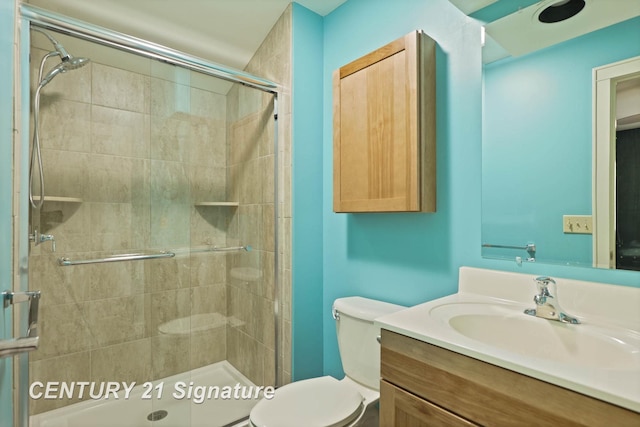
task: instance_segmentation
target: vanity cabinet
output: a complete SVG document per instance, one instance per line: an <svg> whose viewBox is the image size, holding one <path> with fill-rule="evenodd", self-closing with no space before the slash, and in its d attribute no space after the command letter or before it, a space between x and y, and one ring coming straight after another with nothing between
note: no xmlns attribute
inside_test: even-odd
<svg viewBox="0 0 640 427"><path fill-rule="evenodd" d="M415 339L383 329L381 336L381 368L380 423L382 427L401 426L543 426L640 426L640 414L576 392L441 348Z"/></svg>
<svg viewBox="0 0 640 427"><path fill-rule="evenodd" d="M334 212L436 212L435 106L435 42L421 31L415 31L376 50L336 70L333 75L333 108Z"/></svg>
<svg viewBox="0 0 640 427"><path fill-rule="evenodd" d="M414 395L388 382L383 380L380 386L381 395L380 426L387 426L435 427L462 427L477 426L477 424L472 423L444 409Z"/></svg>

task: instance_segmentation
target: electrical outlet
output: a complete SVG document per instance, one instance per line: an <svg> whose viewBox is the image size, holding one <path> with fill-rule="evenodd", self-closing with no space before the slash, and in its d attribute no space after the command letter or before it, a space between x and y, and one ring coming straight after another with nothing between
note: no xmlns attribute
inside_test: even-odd
<svg viewBox="0 0 640 427"><path fill-rule="evenodd" d="M573 234L592 234L593 230L592 221L592 215L563 215L563 232Z"/></svg>

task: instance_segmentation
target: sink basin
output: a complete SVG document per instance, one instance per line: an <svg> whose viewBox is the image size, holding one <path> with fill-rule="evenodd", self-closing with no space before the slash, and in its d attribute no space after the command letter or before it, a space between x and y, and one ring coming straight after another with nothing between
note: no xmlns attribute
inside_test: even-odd
<svg viewBox="0 0 640 427"><path fill-rule="evenodd" d="M377 319L376 323L379 327L491 364L623 407L640 413L640 291L640 287L628 287L566 279L558 280L558 295L560 303L566 312L580 320L581 324L568 324L527 315L523 311L534 307L533 297L537 291L535 275L461 267L457 293L426 302Z"/></svg>
<svg viewBox="0 0 640 427"><path fill-rule="evenodd" d="M522 306L496 303L456 303L439 305L431 309L429 315L445 323L458 333L477 342L526 356L556 362L609 370L636 371L640 370L640 338L637 333L625 329L585 323L574 325L539 318L524 314Z"/></svg>

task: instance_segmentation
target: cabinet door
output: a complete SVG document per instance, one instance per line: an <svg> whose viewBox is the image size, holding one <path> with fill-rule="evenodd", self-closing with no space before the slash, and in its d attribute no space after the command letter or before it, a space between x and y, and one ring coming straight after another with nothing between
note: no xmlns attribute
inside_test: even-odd
<svg viewBox="0 0 640 427"><path fill-rule="evenodd" d="M468 427L477 425L455 415L431 403L405 391L383 380L382 379L380 390L380 423L381 427L393 426L398 427Z"/></svg>
<svg viewBox="0 0 640 427"><path fill-rule="evenodd" d="M334 212L378 212L435 211L435 42L421 32L413 32L335 71L333 77L334 117Z"/></svg>

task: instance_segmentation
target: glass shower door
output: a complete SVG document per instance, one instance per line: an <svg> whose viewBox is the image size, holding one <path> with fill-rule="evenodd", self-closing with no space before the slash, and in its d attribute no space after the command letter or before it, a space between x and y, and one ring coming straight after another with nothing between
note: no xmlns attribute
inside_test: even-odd
<svg viewBox="0 0 640 427"><path fill-rule="evenodd" d="M33 248L29 258L30 287L47 291L41 320L45 331L41 349L30 358L31 381L52 382L124 383L137 386L129 398L110 403L87 395L82 398L31 401L32 424L37 427L54 417L79 420L79 413L102 414L110 425L141 426L164 420L166 425L223 426L247 416L256 399L215 394L218 389L275 385L276 352L275 325L275 199L274 95L179 67L50 31L70 52L92 60L88 65L55 78L42 92L41 137L46 186L43 208L32 212L31 223L43 233L55 236L57 251L48 243ZM33 33L31 76L50 47L46 38ZM202 397L196 387L206 387L210 393Z"/></svg>

